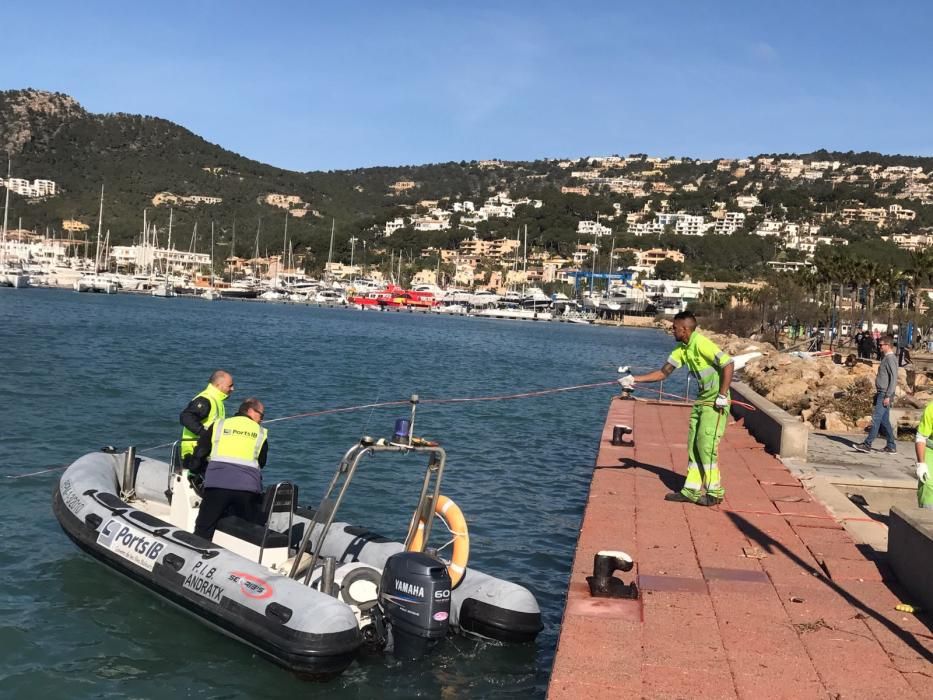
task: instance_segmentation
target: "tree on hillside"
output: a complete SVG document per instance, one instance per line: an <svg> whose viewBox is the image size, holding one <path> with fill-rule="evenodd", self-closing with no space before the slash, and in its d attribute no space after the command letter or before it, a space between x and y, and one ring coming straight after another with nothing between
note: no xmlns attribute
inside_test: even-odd
<svg viewBox="0 0 933 700"><path fill-rule="evenodd" d="M654 275L656 279L673 280L679 280L683 278L684 268L683 263L677 262L671 259L665 259L656 264Z"/></svg>

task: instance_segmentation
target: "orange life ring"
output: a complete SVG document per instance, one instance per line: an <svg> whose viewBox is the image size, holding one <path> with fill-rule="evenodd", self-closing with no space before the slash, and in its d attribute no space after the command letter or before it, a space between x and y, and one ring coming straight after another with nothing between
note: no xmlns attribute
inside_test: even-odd
<svg viewBox="0 0 933 700"><path fill-rule="evenodd" d="M466 520L459 506L448 497L440 495L435 505L435 514L442 519L453 536L453 552L451 560L447 567L451 580L451 587L456 588L462 580L465 573L469 556L469 538ZM408 551L423 551L423 535L425 527L425 519L419 519L418 526Z"/></svg>

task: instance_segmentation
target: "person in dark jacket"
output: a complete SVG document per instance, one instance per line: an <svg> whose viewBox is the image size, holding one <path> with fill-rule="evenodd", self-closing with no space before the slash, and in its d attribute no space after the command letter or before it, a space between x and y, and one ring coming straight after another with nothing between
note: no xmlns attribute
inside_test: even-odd
<svg viewBox="0 0 933 700"><path fill-rule="evenodd" d="M880 346L884 354L876 378L876 392L871 426L865 442L854 446L856 450L863 452L870 452L875 438L879 436L879 431L883 430L886 440L886 445L883 451L889 453L896 453L896 447L895 434L891 425L889 416L897 385L898 369L896 356L894 352L894 338L889 334L882 336L879 340Z"/></svg>
<svg viewBox="0 0 933 700"><path fill-rule="evenodd" d="M204 472L203 498L195 526L195 534L208 540L212 539L218 520L227 515L234 515L258 524L261 519L262 478L261 471L266 464L268 453L268 431L261 426L265 410L261 401L253 396L243 401L235 417L217 420L201 434L189 463L189 469L196 473Z"/></svg>
<svg viewBox="0 0 933 700"><path fill-rule="evenodd" d="M858 354L860 359L871 359L875 351L875 343L871 333L866 331L861 336L858 342Z"/></svg>
<svg viewBox="0 0 933 700"><path fill-rule="evenodd" d="M191 400L181 413L179 419L183 429L179 452L183 469L187 467L187 462L194 451L197 440L210 425L217 420L225 417L224 403L234 389L234 382L232 376L227 371L219 369L212 373L207 386Z"/></svg>

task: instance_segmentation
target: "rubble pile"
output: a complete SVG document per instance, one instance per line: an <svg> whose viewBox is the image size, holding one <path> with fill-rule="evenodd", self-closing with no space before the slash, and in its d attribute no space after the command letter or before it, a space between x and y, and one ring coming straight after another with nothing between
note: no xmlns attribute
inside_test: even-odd
<svg viewBox="0 0 933 700"><path fill-rule="evenodd" d="M752 361L746 366L742 378L751 388L772 402L815 427L835 432L844 432L863 428L870 423L877 366L858 362L851 365L836 364L831 356L810 357L774 353ZM894 407L922 407L933 398L926 376L917 375L914 392L908 386L906 369L901 368L898 373L898 383L895 395Z"/></svg>

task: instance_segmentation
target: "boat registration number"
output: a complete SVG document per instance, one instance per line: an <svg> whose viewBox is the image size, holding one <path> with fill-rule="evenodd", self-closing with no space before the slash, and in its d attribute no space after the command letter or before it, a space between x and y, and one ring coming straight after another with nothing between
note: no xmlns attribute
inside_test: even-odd
<svg viewBox="0 0 933 700"><path fill-rule="evenodd" d="M149 534L139 530L125 523L112 519L105 524L97 538L97 543L118 555L147 570L152 571L157 560L165 545Z"/></svg>

